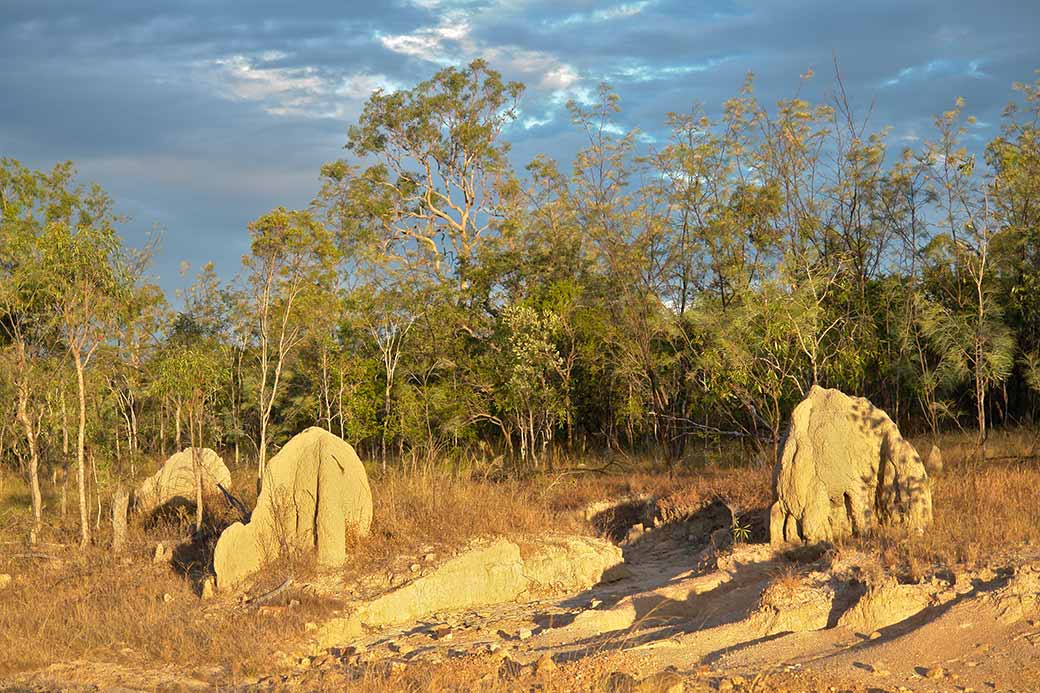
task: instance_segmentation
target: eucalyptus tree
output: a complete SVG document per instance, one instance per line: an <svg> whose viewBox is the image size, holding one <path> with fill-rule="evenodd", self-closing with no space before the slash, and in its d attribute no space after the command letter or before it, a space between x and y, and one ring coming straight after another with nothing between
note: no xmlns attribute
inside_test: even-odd
<svg viewBox="0 0 1040 693"><path fill-rule="evenodd" d="M15 396L15 417L22 430L29 453L28 475L33 519L30 541L34 544L42 525L42 497L39 477L40 457L38 442L45 407L40 380L46 372L45 361L52 343L47 333L48 323L45 304L41 294L43 286L42 266L37 248L44 202L40 195L42 174L29 170L16 161L3 158L0 162L0 297L0 345L5 353L6 372L10 374Z"/></svg>
<svg viewBox="0 0 1040 693"><path fill-rule="evenodd" d="M87 370L101 345L112 336L113 320L127 297L134 280L129 273L122 241L115 228L118 218L113 212L111 199L96 185L89 188L73 187L73 171L71 165L56 170L45 182L44 193L49 201L46 223L38 240L46 275L47 300L56 317L61 337L75 368L78 397L78 418L76 452L82 545L89 544L91 538L86 499Z"/></svg>
<svg viewBox="0 0 1040 693"><path fill-rule="evenodd" d="M77 472L82 545L91 541L86 498L87 370L101 344L112 337L113 321L133 282L122 243L114 225L120 220L112 211L112 201L98 186L84 187L75 183L72 163L60 163L47 173L31 173L13 162L5 161L0 205L4 209L5 251L19 254L11 263L3 263L19 275L6 285L8 298L23 302L15 311L18 319L6 322L9 327L42 329L46 325L48 346L65 350L75 365L79 408L77 447Z"/></svg>
<svg viewBox="0 0 1040 693"><path fill-rule="evenodd" d="M504 128L515 118L523 85L505 81L481 59L463 68L448 67L408 91L375 92L366 103L357 124L350 128L347 148L357 156L377 162L352 178L356 202L367 207L380 226L378 239L381 250L399 266L418 273L437 284L452 280L461 288L482 244L505 220L505 200L512 182L507 155L509 147L501 137Z"/></svg>
<svg viewBox="0 0 1040 693"><path fill-rule="evenodd" d="M288 359L305 339L311 312L321 310L333 292L337 274L338 253L331 234L309 211L289 211L279 206L250 224L251 253L243 257L248 290L249 310L253 318L257 345L259 373L257 392L259 427L258 454L258 480L262 480L266 461L271 416L280 393L279 389Z"/></svg>
<svg viewBox="0 0 1040 693"><path fill-rule="evenodd" d="M206 427L209 406L220 387L223 376L219 349L212 337L198 336L172 344L159 358L154 367L155 374L152 387L175 398L187 417L194 478L196 515L195 520L196 532L201 529L204 514L202 450L206 442Z"/></svg>
<svg viewBox="0 0 1040 693"><path fill-rule="evenodd" d="M1017 325L1018 348L1022 356L1023 374L1031 392L1038 392L1040 353L1040 78L1031 83L1021 83L1014 86L1021 96L1005 109L1001 134L987 146L986 157L994 172L987 182L991 210L1001 230L993 240L994 278L1000 288L1001 302L1006 308L1008 322Z"/></svg>
<svg viewBox="0 0 1040 693"><path fill-rule="evenodd" d="M942 370L954 384L966 378L972 381L978 431L978 452L983 456L987 430L986 401L990 388L1003 382L1010 374L1014 365L1015 341L1013 332L1003 319L1003 310L997 299L992 250L999 226L991 202L991 192L981 185L975 169L975 156L968 152L962 141L975 118L963 116L964 99L957 99L954 107L935 118L937 140L926 143L924 155L929 167L929 186L939 211L940 230L930 245L932 294L923 302L919 324L940 358Z"/></svg>

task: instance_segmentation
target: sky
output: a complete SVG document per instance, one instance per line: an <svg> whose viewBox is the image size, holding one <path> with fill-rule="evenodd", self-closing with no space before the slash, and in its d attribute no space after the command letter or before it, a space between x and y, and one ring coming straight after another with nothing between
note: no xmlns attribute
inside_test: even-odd
<svg viewBox="0 0 1040 693"><path fill-rule="evenodd" d="M170 294L191 281L180 273L185 262L193 273L210 260L224 277L235 275L248 248L247 224L274 206L305 207L319 190L319 165L345 156L346 133L373 89L407 89L447 66L483 58L506 77L527 84L519 118L506 133L518 169L540 152L567 164L581 143L564 106L569 99L588 100L600 82L609 82L622 97L622 125L641 128L648 148L663 132L665 115L701 102L710 114L737 92L747 72L756 74L756 94L766 103L795 95L810 68L816 75L801 95L823 99L832 88L835 55L855 108L862 114L872 107L872 126L892 126L891 143L912 145L928 135L933 117L961 95L979 121L971 135L980 144L996 133L1014 81L1032 81L1040 64L1040 0L971 2L960 0L711 0L638 0L626 2L575 0L331 0L284 2L270 0L0 0L0 154L39 169L71 158L85 181L101 183L129 219L121 228L129 244L139 246L161 233L152 276Z"/></svg>

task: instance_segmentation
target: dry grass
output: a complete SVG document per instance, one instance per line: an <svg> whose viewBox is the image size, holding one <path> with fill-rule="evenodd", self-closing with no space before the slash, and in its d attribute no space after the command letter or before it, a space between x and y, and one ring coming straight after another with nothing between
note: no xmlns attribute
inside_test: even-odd
<svg viewBox="0 0 1040 693"><path fill-rule="evenodd" d="M0 591L0 675L81 658L153 667L170 665L205 673L226 684L250 672L271 671L282 660L278 649L304 633L306 622L317 620L337 605L293 593L302 605L268 617L239 607L228 597L205 603L197 597L196 571L150 562L156 541L186 542L191 528L175 517L151 527L134 522L128 559L114 559L102 548L108 541L107 518L99 535L99 547L82 552L76 548L75 518L47 527L41 552L61 560L25 557L22 543L28 524L25 491L8 476L0 503L0 571L16 578L11 586ZM354 541L344 577L370 572L395 556L416 554L429 545L457 548L478 535L527 536L551 531L594 533L582 512L593 501L626 496L658 498L661 510L679 517L721 497L743 514L763 511L771 499L771 470L763 465L722 467L707 465L680 475L666 475L646 466L625 475L555 474L518 481L476 481L468 478L394 473L372 479L376 517L369 537ZM1033 456L1035 433L1016 431L994 434L988 448L989 462L976 463L971 436L948 436L939 441L945 457L945 472L933 479L935 526L921 537L887 533L848 542L852 546L879 555L888 568L923 576L954 563L982 563L1022 544L1040 545L1040 516L1035 489L1040 488L1040 468ZM396 673L383 679L405 690L420 690L434 684L461 688L477 671L456 667ZM193 545L202 559L185 550L183 559L201 562L219 527L233 519L231 513L211 513L212 533ZM272 566L259 590L291 573L304 578L314 567L301 562ZM251 469L234 470L234 484L248 507L255 501ZM916 440L919 451L927 452L931 440ZM788 583L788 576L778 575L778 583Z"/></svg>
<svg viewBox="0 0 1040 693"><path fill-rule="evenodd" d="M886 568L912 579L920 579L954 565L975 566L1006 559L1008 555L1025 547L1040 545L1040 506L1037 501L1040 487L1040 465L1032 453L1038 437L1032 431L1015 430L995 432L987 443L986 461L977 461L974 436L967 434L948 434L939 439L938 444L943 453L944 470L931 478L934 520L930 529L921 535L892 531L881 531L874 536L848 541L849 546L876 552ZM918 450L926 454L933 441L929 438L913 441Z"/></svg>

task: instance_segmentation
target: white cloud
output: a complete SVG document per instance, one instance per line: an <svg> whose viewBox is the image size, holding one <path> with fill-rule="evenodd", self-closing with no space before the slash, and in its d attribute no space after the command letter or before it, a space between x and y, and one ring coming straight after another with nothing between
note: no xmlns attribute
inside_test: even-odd
<svg viewBox="0 0 1040 693"><path fill-rule="evenodd" d="M343 118L356 113L361 103L376 89L392 90L401 86L384 75L359 73L344 75L329 75L313 67L285 68L264 67L263 62L283 58L283 53L276 57L264 53L259 61L241 54L204 63L199 67L213 83L216 91L226 98L260 102L268 113L279 116L317 118Z"/></svg>
<svg viewBox="0 0 1040 693"><path fill-rule="evenodd" d="M652 4L651 0L641 0L620 4L615 6L590 12L575 13L555 22L549 23L562 26L566 25L607 22L611 20L629 18L641 14L646 8Z"/></svg>
<svg viewBox="0 0 1040 693"><path fill-rule="evenodd" d="M579 85L581 77L577 69L549 52L522 48L515 45L488 45L474 37L473 26L481 19L478 13L464 13L457 9L446 9L435 25L420 28L410 33L378 36L380 43L389 50L442 66L457 65L479 58L487 60L492 67L511 79L518 79L535 89L555 94L564 94L565 101ZM445 5L435 0L417 0L427 7L440 10Z"/></svg>

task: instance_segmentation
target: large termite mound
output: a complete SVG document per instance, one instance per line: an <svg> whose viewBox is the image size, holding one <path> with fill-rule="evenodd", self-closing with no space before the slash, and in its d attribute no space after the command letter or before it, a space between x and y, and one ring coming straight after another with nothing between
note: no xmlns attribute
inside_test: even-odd
<svg viewBox="0 0 1040 693"><path fill-rule="evenodd" d="M264 472L262 490L248 524L234 523L221 534L214 551L214 566L218 588L231 587L285 550L316 550L319 563L326 566L341 565L346 558L346 532L348 528L360 534L367 534L372 518L372 498L365 469L351 445L324 429L312 427L292 438L268 464Z"/></svg>
<svg viewBox="0 0 1040 693"><path fill-rule="evenodd" d="M837 390L814 386L807 397L794 409L786 442L774 473L775 502L770 512L770 535L772 543L803 541L816 542L864 532L879 524L921 529L932 521L932 502L927 472L916 450L901 435L896 425L885 412L875 407L865 398L851 397Z"/></svg>
<svg viewBox="0 0 1040 693"><path fill-rule="evenodd" d="M147 479L135 490L134 495L136 507L143 512L151 512L169 504L194 504L196 499L195 476L195 461L200 465L203 495L219 495L219 486L226 490L231 489L231 477L228 469L219 455L210 448L188 448L171 456L156 473Z"/></svg>

